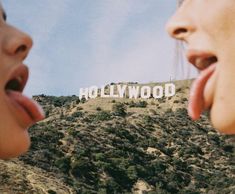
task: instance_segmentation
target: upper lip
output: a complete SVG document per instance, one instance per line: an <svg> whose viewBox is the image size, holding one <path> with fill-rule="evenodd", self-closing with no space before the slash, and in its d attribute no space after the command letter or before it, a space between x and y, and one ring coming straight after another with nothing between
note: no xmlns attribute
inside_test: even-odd
<svg viewBox="0 0 235 194"><path fill-rule="evenodd" d="M16 67L11 71L5 84L5 90L15 90L20 92L24 92L23 91L27 82L29 73L28 68L28 67L22 64ZM13 82L15 81L17 84L16 88L8 88L12 81Z"/></svg>
<svg viewBox="0 0 235 194"><path fill-rule="evenodd" d="M218 59L217 59L216 55L211 52L198 50L192 50L194 49L188 51L186 55L189 62L194 65L197 69L202 70L206 69L207 68L212 64L216 62L217 62Z"/></svg>

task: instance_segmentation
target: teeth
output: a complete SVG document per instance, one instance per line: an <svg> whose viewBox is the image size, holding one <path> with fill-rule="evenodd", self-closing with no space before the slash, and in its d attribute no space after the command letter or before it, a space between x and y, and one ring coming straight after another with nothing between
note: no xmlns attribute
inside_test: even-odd
<svg viewBox="0 0 235 194"><path fill-rule="evenodd" d="M196 68L197 66L200 70L203 66L203 62L202 58L197 58L195 62Z"/></svg>
<svg viewBox="0 0 235 194"><path fill-rule="evenodd" d="M20 83L22 83L23 79L22 77L17 77L16 80Z"/></svg>

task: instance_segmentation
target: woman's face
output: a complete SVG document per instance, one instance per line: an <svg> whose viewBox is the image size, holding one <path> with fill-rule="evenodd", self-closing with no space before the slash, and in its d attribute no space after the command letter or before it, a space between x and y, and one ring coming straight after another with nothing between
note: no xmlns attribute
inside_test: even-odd
<svg viewBox="0 0 235 194"><path fill-rule="evenodd" d="M201 113L206 109L210 109L210 115L212 123L220 132L228 134L235 134L235 0L185 0L178 9L167 25L167 29L170 35L175 38L184 41L187 46L187 51L186 55L190 63L200 70L200 74L195 80L191 89L188 110L191 117L195 120L199 118Z"/></svg>
<svg viewBox="0 0 235 194"><path fill-rule="evenodd" d="M42 112L39 106L29 98L25 97L22 93L28 78L28 69L23 63L23 61L26 57L32 45L32 41L30 37L24 33L11 26L6 23L6 18L5 14L1 5L0 6L0 159L4 159L17 156L27 151L30 144L30 140L27 128L44 117Z"/></svg>

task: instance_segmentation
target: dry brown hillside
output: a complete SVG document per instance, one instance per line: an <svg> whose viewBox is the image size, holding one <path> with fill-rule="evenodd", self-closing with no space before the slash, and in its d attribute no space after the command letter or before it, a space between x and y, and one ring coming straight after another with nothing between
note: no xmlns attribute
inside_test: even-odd
<svg viewBox="0 0 235 194"><path fill-rule="evenodd" d="M32 139L31 149L27 154L17 159L9 161L0 161L0 193L64 193L98 193L102 194L123 193L147 193L156 194L178 193L182 194L219 193L235 193L234 137L223 136L219 134L210 125L206 112L197 123L190 120L186 110L190 81L176 81L176 95L173 97L158 99L151 98L146 100L141 99L115 98L80 99L76 96L59 97L42 95L33 97L44 107L47 116L45 120L30 128L30 132ZM148 85L155 85L155 82Z"/></svg>

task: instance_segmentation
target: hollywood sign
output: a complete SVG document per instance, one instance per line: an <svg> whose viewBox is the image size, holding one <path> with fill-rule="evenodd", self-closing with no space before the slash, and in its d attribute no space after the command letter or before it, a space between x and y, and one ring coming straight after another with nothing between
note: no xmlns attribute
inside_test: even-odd
<svg viewBox="0 0 235 194"><path fill-rule="evenodd" d="M93 99L98 97L107 98L132 98L136 99L139 98L148 99L152 97L153 98L157 99L165 97L170 97L174 96L176 92L176 88L174 84L172 83L168 83L163 86L159 85L151 87L151 86L123 85L114 85L104 86L99 89L97 86L93 86L86 88L80 88L79 95L79 99L84 98L88 99L89 98Z"/></svg>

